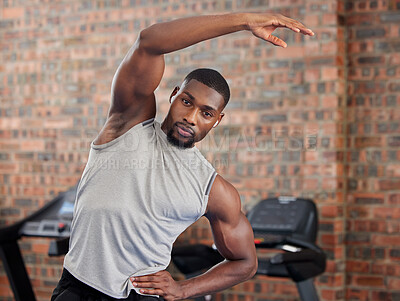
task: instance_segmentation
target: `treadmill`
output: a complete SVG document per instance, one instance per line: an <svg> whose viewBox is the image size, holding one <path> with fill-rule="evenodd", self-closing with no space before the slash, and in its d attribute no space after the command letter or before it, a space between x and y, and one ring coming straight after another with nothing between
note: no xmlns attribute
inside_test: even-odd
<svg viewBox="0 0 400 301"><path fill-rule="evenodd" d="M285 251L270 258L259 258L257 274L269 276L289 278L295 282L302 301L319 301L318 296L313 281L315 277L323 273L326 267L326 256L322 249L315 244L318 230L318 218L317 209L314 202L309 199L281 196L283 197L265 199L256 205L248 214L248 218L254 232L256 248L261 248L275 249Z"/></svg>
<svg viewBox="0 0 400 301"><path fill-rule="evenodd" d="M0 257L2 261L12 289L16 301L35 301L36 299L26 269L18 243L18 241L22 236L41 237L53 238L57 239L50 242L49 255L62 255L67 253L68 249L68 243L70 232L74 205L76 194L76 186L67 191L59 194L58 196L36 212L15 224L0 228Z"/></svg>

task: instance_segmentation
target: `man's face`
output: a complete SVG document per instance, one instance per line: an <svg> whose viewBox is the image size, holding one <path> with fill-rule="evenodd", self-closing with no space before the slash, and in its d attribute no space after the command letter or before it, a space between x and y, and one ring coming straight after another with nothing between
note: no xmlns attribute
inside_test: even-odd
<svg viewBox="0 0 400 301"><path fill-rule="evenodd" d="M195 143L203 139L207 134L223 117L224 100L221 94L196 80L191 80L188 82L184 82L180 88L176 87L172 94L170 99L171 105L169 112L163 123L162 128L167 134L168 140L173 144L182 148L188 148L193 147Z"/></svg>

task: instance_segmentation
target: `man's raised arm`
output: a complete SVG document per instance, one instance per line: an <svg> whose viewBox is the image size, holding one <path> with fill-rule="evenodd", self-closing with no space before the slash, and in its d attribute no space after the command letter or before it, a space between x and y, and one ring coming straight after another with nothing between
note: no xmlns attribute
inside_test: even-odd
<svg viewBox="0 0 400 301"><path fill-rule="evenodd" d="M164 60L163 55L215 37L243 30L249 30L257 37L281 47L286 47L286 43L271 34L277 27L284 27L308 35L313 35L312 31L299 22L281 15L274 15L263 13L235 13L221 15L201 16L179 19L168 22L155 24L141 31L137 40L129 51L115 74L112 87L112 100L109 117L114 114L123 115L128 119L131 126L155 116L155 101L154 92L161 80L164 70Z"/></svg>

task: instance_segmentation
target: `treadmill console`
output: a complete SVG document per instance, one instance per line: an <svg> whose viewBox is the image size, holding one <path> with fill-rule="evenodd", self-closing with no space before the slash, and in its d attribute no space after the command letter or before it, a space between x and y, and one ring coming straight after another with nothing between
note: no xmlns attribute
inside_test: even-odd
<svg viewBox="0 0 400 301"><path fill-rule="evenodd" d="M271 242L277 242L289 238L299 239L308 242L315 243L318 227L318 223L317 210L315 205L311 200L292 197L279 197L275 198L271 198L260 201L247 215L249 221L253 229L256 241L260 243Z"/></svg>
<svg viewBox="0 0 400 301"><path fill-rule="evenodd" d="M35 217L25 223L20 230L20 234L26 236L45 237L56 238L67 237L70 235L71 225L76 194L76 186L61 194L55 199L36 214Z"/></svg>

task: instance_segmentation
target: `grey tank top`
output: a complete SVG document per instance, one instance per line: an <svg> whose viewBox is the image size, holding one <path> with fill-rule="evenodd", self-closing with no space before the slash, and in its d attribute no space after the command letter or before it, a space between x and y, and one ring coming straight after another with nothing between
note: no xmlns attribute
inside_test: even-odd
<svg viewBox="0 0 400 301"><path fill-rule="evenodd" d="M209 192L216 175L214 168L201 154L198 148L180 149L170 144L165 133L161 129L160 124L152 119L135 126L119 137L105 144L95 146L92 141L88 161L78 185L70 241L70 248L64 260L64 267L79 280L114 298L126 298L134 287L128 277L150 274L165 269L170 263L172 245L178 236L205 213Z"/></svg>

